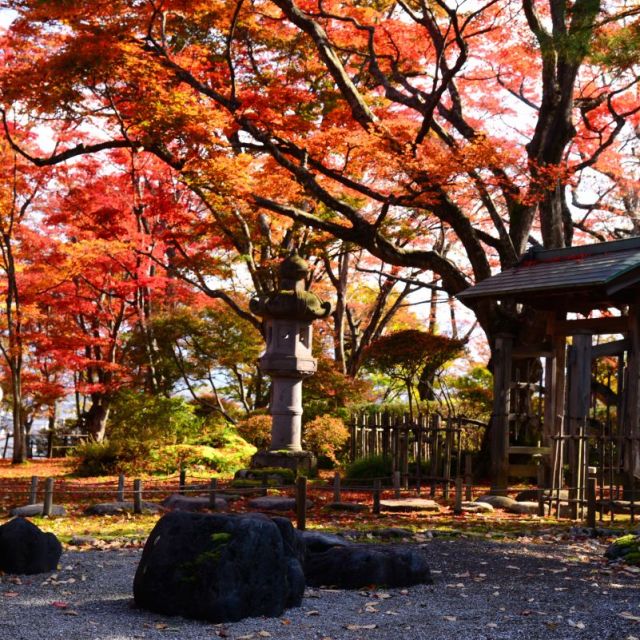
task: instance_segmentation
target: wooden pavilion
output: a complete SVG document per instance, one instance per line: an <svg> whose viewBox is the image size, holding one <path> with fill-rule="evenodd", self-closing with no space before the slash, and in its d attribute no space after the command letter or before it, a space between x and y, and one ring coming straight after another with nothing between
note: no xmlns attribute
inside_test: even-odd
<svg viewBox="0 0 640 640"><path fill-rule="evenodd" d="M523 461L531 462L534 455L542 465L546 486L557 488L568 482L573 515L583 502L588 467L596 466L601 489L607 483L610 492L616 486L633 495L635 480L640 474L640 242L639 238L554 250L532 249L525 254L518 265L483 281L461 293L458 297L471 306L476 301L491 299L503 305L524 305L535 314L543 314L546 328L533 342L505 333L497 335L493 348L494 397L492 418L493 438L491 444L492 492L505 494L510 479L531 473Z"/></svg>

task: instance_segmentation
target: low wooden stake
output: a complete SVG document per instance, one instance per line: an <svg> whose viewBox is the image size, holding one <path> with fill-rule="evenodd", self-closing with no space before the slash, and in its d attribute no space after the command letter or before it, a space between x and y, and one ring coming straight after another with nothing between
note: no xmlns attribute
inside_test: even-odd
<svg viewBox="0 0 640 640"><path fill-rule="evenodd" d="M43 506L43 510L42 515L46 517L50 517L52 512L53 500L54 482L54 478L47 478L45 484L45 492Z"/></svg>
<svg viewBox="0 0 640 640"><path fill-rule="evenodd" d="M211 478L209 485L209 507L212 511L216 509L216 500L217 478Z"/></svg>
<svg viewBox="0 0 640 640"><path fill-rule="evenodd" d="M36 504L37 502L38 476L32 476L31 481L29 499L29 504Z"/></svg>
<svg viewBox="0 0 640 640"><path fill-rule="evenodd" d="M125 474L120 473L118 477L117 498L116 498L118 502L124 502L125 477Z"/></svg>
<svg viewBox="0 0 640 640"><path fill-rule="evenodd" d="M458 515L462 514L462 479L459 475L455 480L455 493L454 514Z"/></svg>
<svg viewBox="0 0 640 640"><path fill-rule="evenodd" d="M133 483L133 509L135 514L142 514L142 481L139 479L135 479Z"/></svg>
<svg viewBox="0 0 640 640"><path fill-rule="evenodd" d="M472 458L471 454L466 454L464 459L465 469L465 501L472 501L472 485L473 481L472 466Z"/></svg>
<svg viewBox="0 0 640 640"><path fill-rule="evenodd" d="M379 515L381 511L380 499L381 501L381 480L376 478L373 482L373 514Z"/></svg>
<svg viewBox="0 0 640 640"><path fill-rule="evenodd" d="M297 529L303 531L306 529L306 514L307 492L307 478L303 476L298 476L296 479L296 511Z"/></svg>
<svg viewBox="0 0 640 640"><path fill-rule="evenodd" d="M401 475L400 471L393 471L393 477L394 495L396 499L400 499L401 495L400 491L401 479Z"/></svg>
<svg viewBox="0 0 640 640"><path fill-rule="evenodd" d="M334 475L333 486L333 501L337 503L341 502L341 479L340 475L337 471Z"/></svg>
<svg viewBox="0 0 640 640"><path fill-rule="evenodd" d="M186 469L184 465L181 465L180 471L179 484L179 492L181 495L185 495L186 481Z"/></svg>
<svg viewBox="0 0 640 640"><path fill-rule="evenodd" d="M587 496L587 516L586 521L587 527L594 528L596 527L596 486L597 480L596 476L597 470L595 467L588 467L587 488L586 486Z"/></svg>

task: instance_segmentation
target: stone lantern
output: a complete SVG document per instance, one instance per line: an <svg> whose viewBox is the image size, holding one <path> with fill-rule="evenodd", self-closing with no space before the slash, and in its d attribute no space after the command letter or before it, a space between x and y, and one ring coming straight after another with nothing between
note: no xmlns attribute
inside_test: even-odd
<svg viewBox="0 0 640 640"><path fill-rule="evenodd" d="M309 269L306 261L294 253L280 264L280 287L278 291L265 296L253 298L250 304L251 311L264 319L266 348L259 360L260 370L270 376L272 380L270 411L272 417L271 446L269 451L258 452L253 458L252 467L282 467L309 472L315 467L315 457L309 452L303 451L301 446L302 380L316 372L317 362L312 356L312 324L314 320L327 317L332 311L331 303L322 301L314 294L305 290L304 281Z"/></svg>

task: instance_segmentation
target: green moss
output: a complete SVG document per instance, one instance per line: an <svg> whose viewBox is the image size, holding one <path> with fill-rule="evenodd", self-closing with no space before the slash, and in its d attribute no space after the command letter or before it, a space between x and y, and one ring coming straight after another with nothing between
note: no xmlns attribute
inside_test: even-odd
<svg viewBox="0 0 640 640"><path fill-rule="evenodd" d="M621 537L615 540L613 544L619 547L624 547L631 546L635 544L640 544L640 537L633 534L629 534Z"/></svg>
<svg viewBox="0 0 640 640"><path fill-rule="evenodd" d="M179 566L182 573L181 581L184 583L192 583L197 581L200 573L200 569L203 565L211 563L215 564L219 561L222 555L224 548L232 538L232 534L225 532L218 532L211 534L210 539L213 544L213 548L208 549L199 554L193 561L186 562Z"/></svg>
<svg viewBox="0 0 640 640"><path fill-rule="evenodd" d="M223 532L219 532L211 535L211 539L215 545L228 543L231 540L232 536L230 533Z"/></svg>

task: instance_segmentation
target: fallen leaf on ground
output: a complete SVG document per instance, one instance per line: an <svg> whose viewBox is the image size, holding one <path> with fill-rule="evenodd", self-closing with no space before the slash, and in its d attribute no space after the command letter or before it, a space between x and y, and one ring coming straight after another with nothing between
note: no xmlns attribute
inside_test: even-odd
<svg viewBox="0 0 640 640"><path fill-rule="evenodd" d="M640 621L640 616L635 615L630 612L624 611L626 612L619 613L618 616L629 620L636 621Z"/></svg>
<svg viewBox="0 0 640 640"><path fill-rule="evenodd" d="M375 624L360 625L356 624L348 624L344 626L348 630L369 630L377 628L377 625Z"/></svg>

